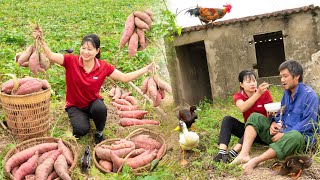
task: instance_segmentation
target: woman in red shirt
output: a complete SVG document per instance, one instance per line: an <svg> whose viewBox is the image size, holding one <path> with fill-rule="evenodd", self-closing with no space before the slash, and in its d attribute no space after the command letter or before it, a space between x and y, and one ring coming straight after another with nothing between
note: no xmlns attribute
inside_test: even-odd
<svg viewBox="0 0 320 180"><path fill-rule="evenodd" d="M260 113L266 116L268 115L264 107L264 104L270 103L273 101L269 91L267 90L270 84L263 82L258 88L255 74L249 70L243 70L239 75L240 91L234 94L233 98L237 108L243 113L244 122L246 122L251 113L255 112ZM212 159L216 162L222 162L226 163L230 162L231 158L235 158L238 154L242 147L243 141L243 137L245 128L245 124L237 119L233 117L229 116L225 116L222 122L221 127L218 144L220 149L217 155ZM227 154L228 145L230 141L231 135L237 136L239 138L238 144L236 144L234 148ZM255 141L260 143L264 143L257 137Z"/></svg>
<svg viewBox="0 0 320 180"><path fill-rule="evenodd" d="M94 34L89 34L82 39L80 51L80 55L54 53L48 47L43 38L41 38L41 45L44 50L44 53L50 61L59 64L65 68L66 80L66 108L73 130L73 135L78 138L87 134L90 129L90 125L89 118L92 118L95 124L97 131L95 135L95 142L100 143L104 138L102 132L105 126L107 115L107 109L99 93L105 79L108 75L111 79L123 82L129 82L150 71L154 68L154 64L152 63L136 71L125 74L116 69L105 61L99 59L101 50L100 47L100 40L98 36ZM34 38L43 36L41 30L36 30L33 34Z"/></svg>

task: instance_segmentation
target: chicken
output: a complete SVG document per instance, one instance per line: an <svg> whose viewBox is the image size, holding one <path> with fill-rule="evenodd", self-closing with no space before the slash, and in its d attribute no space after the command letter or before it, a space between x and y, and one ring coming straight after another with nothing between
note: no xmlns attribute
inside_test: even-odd
<svg viewBox="0 0 320 180"><path fill-rule="evenodd" d="M295 155L287 158L286 158L285 162L275 162L271 168L275 170L280 169L278 173L280 175L288 175L295 179L299 178L301 175L303 169L305 169L309 168L312 164L312 157L305 155Z"/></svg>
<svg viewBox="0 0 320 180"><path fill-rule="evenodd" d="M196 106L190 106L190 108L188 109L183 109L178 111L178 113L177 118L182 121L186 123L187 128L190 128L191 126L195 121L198 117L195 111L196 110Z"/></svg>
<svg viewBox="0 0 320 180"><path fill-rule="evenodd" d="M193 150L195 153L194 149L198 147L199 139L199 137L197 133L190 131L189 132L186 125L183 121L179 121L179 126L174 129L180 131L179 138L179 144L182 151L182 158L181 165L186 165L187 163L187 162L184 158L184 151L187 150Z"/></svg>
<svg viewBox="0 0 320 180"><path fill-rule="evenodd" d="M188 13L192 16L193 15L200 18L201 23L209 24L208 23L216 24L213 22L218 19L220 19L224 17L226 13L230 13L230 12L232 8L231 4L227 4L222 7L224 7L223 9L217 8L204 8L197 6L197 8L189 9L189 10L185 12L185 14Z"/></svg>

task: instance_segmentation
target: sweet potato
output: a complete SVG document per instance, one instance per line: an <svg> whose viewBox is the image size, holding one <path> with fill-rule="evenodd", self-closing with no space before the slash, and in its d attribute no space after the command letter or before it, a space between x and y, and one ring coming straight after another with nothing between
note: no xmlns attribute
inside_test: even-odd
<svg viewBox="0 0 320 180"><path fill-rule="evenodd" d="M50 150L52 151L45 152L39 156L38 160L38 164L42 164L46 158L47 159L54 151L55 153L55 150Z"/></svg>
<svg viewBox="0 0 320 180"><path fill-rule="evenodd" d="M40 68L39 57L39 53L36 49L36 51L34 51L31 55L29 59L29 68L33 73L37 75Z"/></svg>
<svg viewBox="0 0 320 180"><path fill-rule="evenodd" d="M35 79L31 79L20 86L15 93L17 95L21 95L30 94L36 92L37 92L42 89L42 84L39 80Z"/></svg>
<svg viewBox="0 0 320 180"><path fill-rule="evenodd" d="M142 148L138 148L140 149L136 149L131 152L130 153L129 159L130 158L132 158L137 156L145 152L146 150Z"/></svg>
<svg viewBox="0 0 320 180"><path fill-rule="evenodd" d="M161 99L164 99L165 97L165 93L163 89L161 87L159 90L158 88L158 92L161 96Z"/></svg>
<svg viewBox="0 0 320 180"><path fill-rule="evenodd" d="M15 62L18 63L18 60L20 56L25 52L23 51L21 52L16 53L15 57L14 58Z"/></svg>
<svg viewBox="0 0 320 180"><path fill-rule="evenodd" d="M112 87L108 94L111 98L112 97L115 95L115 89L117 88L113 87Z"/></svg>
<svg viewBox="0 0 320 180"><path fill-rule="evenodd" d="M66 146L65 145L61 139L61 137L58 141L58 149L61 149L62 154L64 155L69 165L71 165L73 162L73 158L72 151Z"/></svg>
<svg viewBox="0 0 320 180"><path fill-rule="evenodd" d="M127 106L129 105L121 105L117 103L113 102L112 101L113 106L115 106L118 110L122 111L126 111L137 110L138 108L138 106L137 105L131 106L133 105Z"/></svg>
<svg viewBox="0 0 320 180"><path fill-rule="evenodd" d="M143 120L132 118L121 118L120 121L120 125L124 127L129 126L138 125L151 124L158 125L161 123L159 122L154 120L142 119Z"/></svg>
<svg viewBox="0 0 320 180"><path fill-rule="evenodd" d="M124 140L122 141L118 141L121 143L113 144L111 145L110 149L113 150L117 150L125 148L128 148L135 147L135 145L132 141Z"/></svg>
<svg viewBox="0 0 320 180"><path fill-rule="evenodd" d="M138 100L133 96L126 96L125 99L126 100L132 104L133 106L138 105Z"/></svg>
<svg viewBox="0 0 320 180"><path fill-rule="evenodd" d="M167 92L172 94L172 89L169 83L166 82L161 79L160 78L159 76L155 75L153 76L155 83L156 81L157 86L162 89L166 91Z"/></svg>
<svg viewBox="0 0 320 180"><path fill-rule="evenodd" d="M152 21L154 21L153 12L152 11L148 9L148 10L143 11L148 14L150 17Z"/></svg>
<svg viewBox="0 0 320 180"><path fill-rule="evenodd" d="M147 150L150 149L160 149L162 144L156 140L152 138L148 135L147 135L142 134L138 135L130 139L131 141L135 143L136 148L143 148Z"/></svg>
<svg viewBox="0 0 320 180"><path fill-rule="evenodd" d="M146 39L144 33L144 31L142 29L138 28L136 28L136 32L138 36L139 40L139 44L138 49L141 47L144 47L145 48L146 43Z"/></svg>
<svg viewBox="0 0 320 180"><path fill-rule="evenodd" d="M14 167L11 171L11 175L12 173L13 177L20 166L18 166Z"/></svg>
<svg viewBox="0 0 320 180"><path fill-rule="evenodd" d="M40 80L42 84L42 89L46 89L50 88L50 85L48 81L44 79L45 80Z"/></svg>
<svg viewBox="0 0 320 180"><path fill-rule="evenodd" d="M54 169L55 171L59 176L62 180L71 180L71 178L68 173L68 164L66 159L64 155L60 154L54 163Z"/></svg>
<svg viewBox="0 0 320 180"><path fill-rule="evenodd" d="M16 180L20 180L24 178L25 178L26 175L33 174L35 171L37 166L37 162L39 157L38 151L36 151L34 155L29 159L25 163L21 164L17 171L14 174L14 179Z"/></svg>
<svg viewBox="0 0 320 180"><path fill-rule="evenodd" d="M31 174L26 176L25 175L25 180L36 180L35 174Z"/></svg>
<svg viewBox="0 0 320 180"><path fill-rule="evenodd" d="M128 55L131 57L135 56L136 53L138 48L138 36L136 32L134 32L130 38L128 46Z"/></svg>
<svg viewBox="0 0 320 180"><path fill-rule="evenodd" d="M127 18L122 36L120 42L120 49L122 49L129 40L132 35L134 32L135 27L134 16L132 12Z"/></svg>
<svg viewBox="0 0 320 180"><path fill-rule="evenodd" d="M142 93L145 94L147 91L148 85L148 81L150 77L146 77L143 81L141 88Z"/></svg>
<svg viewBox="0 0 320 180"><path fill-rule="evenodd" d="M147 23L142 20L138 17L135 17L134 20L134 22L136 26L137 27L141 29L144 29L149 30L150 28Z"/></svg>
<svg viewBox="0 0 320 180"><path fill-rule="evenodd" d="M99 160L99 163L102 168L106 171L108 172L112 172L112 162L104 160Z"/></svg>
<svg viewBox="0 0 320 180"><path fill-rule="evenodd" d="M166 146L167 145L163 144L162 145L157 153L156 159L160 160L161 155L162 155L165 150Z"/></svg>
<svg viewBox="0 0 320 180"><path fill-rule="evenodd" d="M156 107L160 105L162 100L162 96L159 91L158 89L156 98L153 102L153 106Z"/></svg>
<svg viewBox="0 0 320 180"><path fill-rule="evenodd" d="M150 97L152 101L155 101L157 97L157 85L153 78L150 78L148 81L148 85L147 90L150 94Z"/></svg>
<svg viewBox="0 0 320 180"><path fill-rule="evenodd" d="M123 93L120 98L122 99L126 99L124 98L131 95L131 92L125 92L127 93Z"/></svg>
<svg viewBox="0 0 320 180"><path fill-rule="evenodd" d="M141 51L145 49L150 43L151 42L147 39L146 39L144 44L139 47L138 47L137 51Z"/></svg>
<svg viewBox="0 0 320 180"><path fill-rule="evenodd" d="M122 118L135 118L140 119L144 118L144 117L148 112L149 111L139 110L135 110L133 111L117 111L117 114Z"/></svg>
<svg viewBox="0 0 320 180"><path fill-rule="evenodd" d="M2 84L2 91L8 94L10 94L11 93L14 86L14 82L13 79L11 79ZM25 77L27 78L18 79L18 86L20 86L26 82L32 79L36 79L31 77Z"/></svg>
<svg viewBox="0 0 320 180"><path fill-rule="evenodd" d="M115 93L112 99L119 99L120 98L122 93L120 88L118 87L116 87L115 92Z"/></svg>
<svg viewBox="0 0 320 180"><path fill-rule="evenodd" d="M121 158L116 155L112 152L111 151L110 156L111 160L113 169L113 172L117 172L123 163L124 162L123 158Z"/></svg>
<svg viewBox="0 0 320 180"><path fill-rule="evenodd" d="M38 151L39 154L55 149L57 149L58 145L57 143L41 143L43 144L36 145L32 147L28 148L17 153L10 157L6 163L5 164L5 169L8 173L13 167L17 166L26 161L36 153L34 152Z"/></svg>
<svg viewBox="0 0 320 180"><path fill-rule="evenodd" d="M150 28L152 24L152 20L151 18L146 12L136 11L134 13L135 18L136 17L138 17L143 21L144 21Z"/></svg>
<svg viewBox="0 0 320 180"><path fill-rule="evenodd" d="M19 66L25 62L26 62L28 61L30 57L33 52L33 45L30 45L23 53L23 55L22 53L18 59L18 62Z"/></svg>
<svg viewBox="0 0 320 180"><path fill-rule="evenodd" d="M59 177L59 175L54 171L52 171L49 175L47 179L48 180L53 180Z"/></svg>
<svg viewBox="0 0 320 180"><path fill-rule="evenodd" d="M152 162L151 161L155 159L157 151L155 148L153 151L149 150L149 153L142 156L143 155L140 155L134 158L131 158L127 159L125 163L133 169L136 169L137 168L148 164Z"/></svg>
<svg viewBox="0 0 320 180"><path fill-rule="evenodd" d="M45 70L47 70L50 66L50 62L48 58L42 53L39 54L39 59L40 67L44 69Z"/></svg>
<svg viewBox="0 0 320 180"><path fill-rule="evenodd" d="M98 158L102 160L106 160L110 161L111 159L111 150L106 148L100 147L96 147L95 152L95 153Z"/></svg>
<svg viewBox="0 0 320 180"><path fill-rule="evenodd" d="M115 99L114 102L121 105L125 105L132 106L132 104L128 101L125 99Z"/></svg>
<svg viewBox="0 0 320 180"><path fill-rule="evenodd" d="M52 172L54 165L54 163L59 155L61 154L61 150L56 150L55 152L51 154L49 158L45 160L42 164L38 165L35 172L36 178L38 180L46 180L51 172Z"/></svg>
<svg viewBox="0 0 320 180"><path fill-rule="evenodd" d="M29 62L28 61L23 63L19 66L25 67L29 67Z"/></svg>

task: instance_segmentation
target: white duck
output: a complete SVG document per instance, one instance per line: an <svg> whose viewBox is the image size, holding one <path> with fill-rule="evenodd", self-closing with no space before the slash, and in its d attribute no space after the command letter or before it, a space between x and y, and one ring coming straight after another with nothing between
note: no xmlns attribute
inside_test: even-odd
<svg viewBox="0 0 320 180"><path fill-rule="evenodd" d="M198 147L199 140L199 136L194 132L190 131L189 132L185 123L185 122L184 122L180 120L179 122L179 126L174 129L180 131L179 137L179 141L180 147L182 150L182 158L181 165L186 165L187 163L187 162L184 158L184 151L187 150L193 150Z"/></svg>

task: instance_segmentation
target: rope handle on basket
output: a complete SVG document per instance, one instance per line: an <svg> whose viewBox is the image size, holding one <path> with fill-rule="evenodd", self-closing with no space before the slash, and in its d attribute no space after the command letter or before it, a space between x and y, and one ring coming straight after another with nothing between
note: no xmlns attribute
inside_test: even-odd
<svg viewBox="0 0 320 180"><path fill-rule="evenodd" d="M122 163L120 167L118 168L117 173L120 173L123 167L126 162L126 161L131 155L134 151L135 150L132 151L124 158Z"/></svg>

